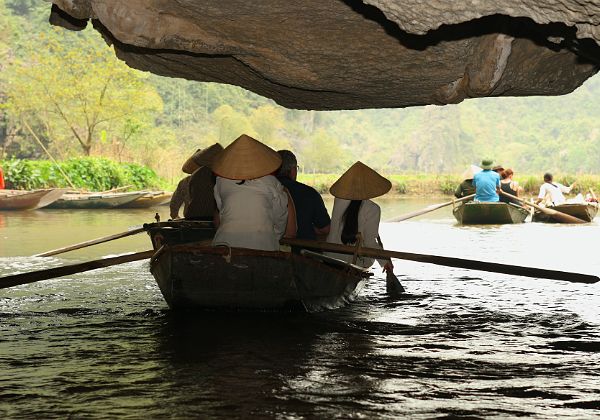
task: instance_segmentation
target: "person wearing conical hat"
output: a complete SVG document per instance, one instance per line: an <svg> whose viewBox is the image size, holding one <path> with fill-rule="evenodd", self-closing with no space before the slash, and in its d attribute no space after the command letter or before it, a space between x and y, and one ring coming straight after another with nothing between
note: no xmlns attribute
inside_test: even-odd
<svg viewBox="0 0 600 420"><path fill-rule="evenodd" d="M339 244L353 245L359 240L363 241L361 246L382 249L378 239L379 235L378 231L381 213L380 207L370 199L386 194L391 188L391 182L363 163L359 161L353 165L331 186L330 191L335 198L332 214L330 231L327 238L328 242ZM369 267L375 262L373 258L359 257L355 264L365 267ZM352 262L354 256L334 253L327 253L332 257ZM390 260L380 260L379 264L387 271L394 270Z"/></svg>
<svg viewBox="0 0 600 420"><path fill-rule="evenodd" d="M179 183L171 199L170 206L170 213L171 219L177 219L179 216L179 209L184 206L183 214L185 219L196 220L207 220L212 221L216 210L216 206L213 193L214 179L211 168L212 163L216 157L224 148L218 143L216 143L205 149L199 149L182 165L182 171L190 175L182 179Z"/></svg>
<svg viewBox="0 0 600 420"><path fill-rule="evenodd" d="M475 188L475 201L486 202L499 202L500 180L500 175L496 172L492 171L493 166L493 160L489 159L483 159L481 163L482 171L474 175L473 180L473 185Z"/></svg>
<svg viewBox="0 0 600 420"><path fill-rule="evenodd" d="M214 189L214 195L219 213L218 228L212 244L271 251L279 251L279 241L283 236L294 237L296 232L296 217L292 201L282 184L272 174L281 166L281 159L277 152L250 136L241 135L220 154L213 164L212 169L217 177Z"/></svg>
<svg viewBox="0 0 600 420"><path fill-rule="evenodd" d="M475 193L475 188L473 185L473 178L475 174L481 172L482 170L481 168L475 165L470 165L467 169L462 176L463 180L460 185L456 189L454 194L456 198L461 198Z"/></svg>

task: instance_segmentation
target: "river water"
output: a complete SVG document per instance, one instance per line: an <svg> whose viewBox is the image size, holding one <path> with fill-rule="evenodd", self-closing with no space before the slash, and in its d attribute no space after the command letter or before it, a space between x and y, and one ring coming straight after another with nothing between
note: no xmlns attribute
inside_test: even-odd
<svg viewBox="0 0 600 420"><path fill-rule="evenodd" d="M600 286L517 277L395 261L395 271L407 290L405 298L394 301L385 296L385 282L378 269L356 302L339 310L316 314L210 314L180 315L169 312L145 262L136 262L0 291L0 418L223 418L255 416L261 418L515 418L596 418L600 416ZM600 224L576 226L533 224L481 227L456 227L449 208L410 221L382 224L381 233L386 247L391 249L600 274ZM51 258L30 258L32 254L124 230L152 220L156 209L166 218L166 207L150 210L76 211L46 210L0 214L0 276L126 252L151 248L144 234ZM432 204L422 199L381 200L384 219Z"/></svg>

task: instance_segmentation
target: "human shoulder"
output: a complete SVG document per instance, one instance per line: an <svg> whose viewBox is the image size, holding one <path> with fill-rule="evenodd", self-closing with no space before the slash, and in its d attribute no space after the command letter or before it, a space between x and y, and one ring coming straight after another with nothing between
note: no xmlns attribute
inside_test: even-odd
<svg viewBox="0 0 600 420"><path fill-rule="evenodd" d="M364 200L362 206L362 207L366 213L367 212L371 214L381 214L381 210L380 206L376 203L370 200Z"/></svg>

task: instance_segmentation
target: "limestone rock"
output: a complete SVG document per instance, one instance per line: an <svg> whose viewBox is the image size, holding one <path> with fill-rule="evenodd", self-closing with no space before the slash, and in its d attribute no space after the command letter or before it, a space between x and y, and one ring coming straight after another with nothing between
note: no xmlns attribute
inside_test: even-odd
<svg viewBox="0 0 600 420"><path fill-rule="evenodd" d="M274 0L251 2L244 0L52 0L57 7L74 18L76 30L81 19L92 19L95 27L115 46L117 56L133 67L172 77L235 84L270 98L287 107L324 110L339 109L402 107L414 105L455 103L471 97L492 96L551 95L569 93L598 70L600 59L600 3L596 0L484 0L423 2L419 0L308 0L297 2ZM64 19L54 19L51 23L60 24Z"/></svg>

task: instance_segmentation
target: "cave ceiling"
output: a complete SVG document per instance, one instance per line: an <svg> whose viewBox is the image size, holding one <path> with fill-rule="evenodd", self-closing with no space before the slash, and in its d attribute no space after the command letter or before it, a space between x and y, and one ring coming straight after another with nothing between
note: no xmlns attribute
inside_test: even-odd
<svg viewBox="0 0 600 420"><path fill-rule="evenodd" d="M481 0L459 1L435 0L307 0L303 1L271 0L252 2L242 0L52 0L50 23L74 30L82 29L90 22L115 49L116 55L131 67L165 76L237 85L269 98L288 108L324 110L403 107L418 105L457 103L467 98L494 96L556 95L569 93L598 71L600 60L600 0Z"/></svg>

